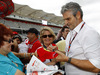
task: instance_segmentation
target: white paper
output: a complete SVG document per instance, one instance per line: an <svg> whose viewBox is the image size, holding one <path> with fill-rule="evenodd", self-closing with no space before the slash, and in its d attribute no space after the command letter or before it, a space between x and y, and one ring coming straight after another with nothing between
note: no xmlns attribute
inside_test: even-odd
<svg viewBox="0 0 100 75"><path fill-rule="evenodd" d="M52 75L52 73L55 73L59 71L57 66L56 65L54 66L48 66L46 65L42 62L36 57L33 55L28 65L27 66L27 75Z"/></svg>
<svg viewBox="0 0 100 75"><path fill-rule="evenodd" d="M57 72L59 71L60 73L64 74L64 72L60 70L56 71L48 71L38 72L38 71L30 73L27 73L27 75L52 75Z"/></svg>

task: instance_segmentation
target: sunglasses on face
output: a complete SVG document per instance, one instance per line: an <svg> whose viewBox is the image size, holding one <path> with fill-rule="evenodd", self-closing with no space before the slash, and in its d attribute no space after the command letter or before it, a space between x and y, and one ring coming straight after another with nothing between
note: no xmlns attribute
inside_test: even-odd
<svg viewBox="0 0 100 75"><path fill-rule="evenodd" d="M4 40L4 41L9 43L13 42L13 39L8 39L10 40Z"/></svg>
<svg viewBox="0 0 100 75"><path fill-rule="evenodd" d="M50 38L54 36L52 35L44 35L41 37L45 38L49 37Z"/></svg>

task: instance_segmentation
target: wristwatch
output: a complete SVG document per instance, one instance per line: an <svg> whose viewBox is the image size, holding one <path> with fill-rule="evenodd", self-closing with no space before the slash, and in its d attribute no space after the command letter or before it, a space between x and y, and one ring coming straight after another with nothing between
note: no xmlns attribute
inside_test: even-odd
<svg viewBox="0 0 100 75"><path fill-rule="evenodd" d="M67 63L70 63L72 58L70 56Z"/></svg>

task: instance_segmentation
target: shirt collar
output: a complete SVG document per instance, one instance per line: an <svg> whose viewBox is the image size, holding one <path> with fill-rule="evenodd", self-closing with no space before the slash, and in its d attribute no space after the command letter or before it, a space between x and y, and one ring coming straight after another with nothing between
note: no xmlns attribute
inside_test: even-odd
<svg viewBox="0 0 100 75"><path fill-rule="evenodd" d="M81 27L84 22L83 20L81 23L74 28L75 29L71 31L74 31L78 33Z"/></svg>
<svg viewBox="0 0 100 75"><path fill-rule="evenodd" d="M31 42L29 40L29 44L31 44L37 40L39 39L37 38Z"/></svg>

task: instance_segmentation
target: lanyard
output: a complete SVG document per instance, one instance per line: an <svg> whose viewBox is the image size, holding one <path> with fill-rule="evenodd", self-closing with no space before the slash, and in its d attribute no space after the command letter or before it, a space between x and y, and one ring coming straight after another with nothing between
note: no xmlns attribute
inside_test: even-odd
<svg viewBox="0 0 100 75"><path fill-rule="evenodd" d="M46 49L48 48L43 44L44 51L45 50L49 52L51 51Z"/></svg>
<svg viewBox="0 0 100 75"><path fill-rule="evenodd" d="M38 42L38 39L36 40L31 44L30 43L28 47L31 49L33 45L37 40Z"/></svg>
<svg viewBox="0 0 100 75"><path fill-rule="evenodd" d="M69 45L68 49L67 56L69 55L70 48L73 41L77 35L77 32L76 32L72 40L71 39L70 37ZM85 23L86 22L84 22L81 27L79 31L82 29Z"/></svg>
<svg viewBox="0 0 100 75"><path fill-rule="evenodd" d="M49 52L51 51L47 50L47 48L43 43L44 50L49 51Z"/></svg>

